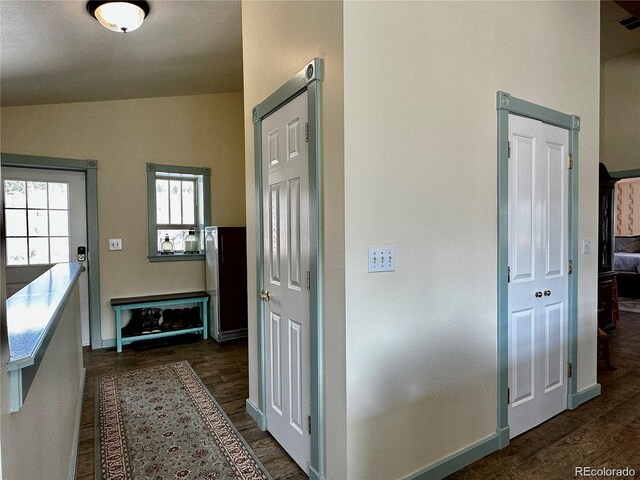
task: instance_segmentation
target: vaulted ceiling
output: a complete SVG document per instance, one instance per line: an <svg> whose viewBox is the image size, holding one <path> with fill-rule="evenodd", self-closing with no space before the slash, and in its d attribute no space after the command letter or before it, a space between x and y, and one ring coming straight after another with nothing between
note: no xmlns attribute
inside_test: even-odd
<svg viewBox="0 0 640 480"><path fill-rule="evenodd" d="M242 35L240 1L200 0L150 0L151 11L141 28L125 35L108 31L86 12L84 0L0 0L0 82L1 102L2 106L109 100L242 91ZM601 3L601 57L606 60L640 48L640 28L630 32L616 22L629 15L619 4L606 0Z"/></svg>
<svg viewBox="0 0 640 480"><path fill-rule="evenodd" d="M640 1L623 1L615 2L609 0L601 2L601 57L603 61L640 49L640 27L633 30L628 30L617 22L628 17L632 14L640 19Z"/></svg>

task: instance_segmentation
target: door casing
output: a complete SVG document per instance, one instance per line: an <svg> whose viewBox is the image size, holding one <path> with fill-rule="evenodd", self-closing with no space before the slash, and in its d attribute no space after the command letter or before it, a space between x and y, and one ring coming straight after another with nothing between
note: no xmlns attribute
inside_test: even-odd
<svg viewBox="0 0 640 480"><path fill-rule="evenodd" d="M497 300L498 306L497 339L498 348L497 363L497 431L500 449L509 444L508 406L508 286L507 282L508 272L508 114L527 117L568 130L569 134L568 154L572 155L574 167L570 170L568 184L568 259L572 261L572 271L568 279L568 362L572 364L572 376L568 378L568 408L572 409L600 394L600 384L585 392L577 393L577 311L579 259L578 236L578 198L580 117L567 114L514 97L504 91L498 91L496 95L497 121L497 162L497 216L498 220L497 245Z"/></svg>
<svg viewBox="0 0 640 480"><path fill-rule="evenodd" d="M1 153L1 163L6 166L55 170L62 170L84 172L86 177L87 237L87 252L90 267L88 271L89 291L89 308L91 343L91 349L99 349L103 347L101 332L100 281L97 191L97 176L98 162L94 160L82 160L52 157L36 156L6 153Z"/></svg>
<svg viewBox="0 0 640 480"><path fill-rule="evenodd" d="M252 115L254 126L255 189L256 203L256 264L257 280L256 291L260 292L265 288L263 267L264 261L262 143L262 120L270 114L304 91L308 92L308 127L309 201L310 282L311 286L310 303L310 380L311 450L309 470L310 479L319 480L324 478L324 441L323 382L322 289L322 248L323 241L322 218L321 151L321 84L323 76L323 60L315 57L301 70L262 102L253 108ZM247 411L263 430L267 430L266 413L266 381L265 334L262 301L256 296L257 319L258 405L247 399Z"/></svg>

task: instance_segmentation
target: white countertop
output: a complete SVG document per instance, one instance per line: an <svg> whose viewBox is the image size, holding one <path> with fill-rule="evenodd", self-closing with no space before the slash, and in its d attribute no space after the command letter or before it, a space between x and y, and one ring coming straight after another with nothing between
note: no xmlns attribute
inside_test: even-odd
<svg viewBox="0 0 640 480"><path fill-rule="evenodd" d="M43 355L41 348L45 348L52 336L60 313L80 273L80 265L76 263L62 263L56 265L8 299L6 304L7 316L7 328L10 356L8 363L8 371L21 369L33 365L39 355Z"/></svg>

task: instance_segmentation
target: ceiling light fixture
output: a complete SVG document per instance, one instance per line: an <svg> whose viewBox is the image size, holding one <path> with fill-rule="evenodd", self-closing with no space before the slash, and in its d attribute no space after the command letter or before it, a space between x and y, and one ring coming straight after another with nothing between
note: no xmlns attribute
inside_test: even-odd
<svg viewBox="0 0 640 480"><path fill-rule="evenodd" d="M95 18L106 28L113 31L126 33L131 32L139 28L146 17L149 13L150 9L147 1L121 1L113 0L93 1L87 3L86 8L89 14Z"/></svg>

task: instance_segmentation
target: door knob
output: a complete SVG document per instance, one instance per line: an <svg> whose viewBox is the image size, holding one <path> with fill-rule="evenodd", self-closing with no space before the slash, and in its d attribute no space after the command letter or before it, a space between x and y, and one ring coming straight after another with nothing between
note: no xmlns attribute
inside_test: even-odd
<svg viewBox="0 0 640 480"><path fill-rule="evenodd" d="M545 290L544 292L544 296L549 296L551 295L551 291L549 290Z"/></svg>
<svg viewBox="0 0 640 480"><path fill-rule="evenodd" d="M267 290L262 290L259 296L260 296L261 299L265 301L269 301L270 299L270 292Z"/></svg>
<svg viewBox="0 0 640 480"><path fill-rule="evenodd" d="M543 295L544 294L540 291L536 291L538 292L535 292L535 297L538 298L542 297Z"/></svg>

